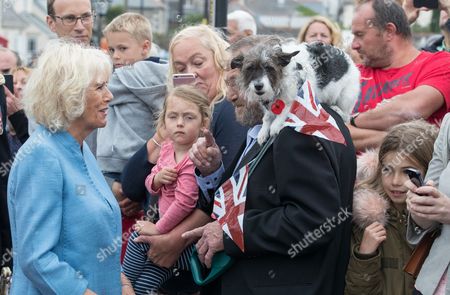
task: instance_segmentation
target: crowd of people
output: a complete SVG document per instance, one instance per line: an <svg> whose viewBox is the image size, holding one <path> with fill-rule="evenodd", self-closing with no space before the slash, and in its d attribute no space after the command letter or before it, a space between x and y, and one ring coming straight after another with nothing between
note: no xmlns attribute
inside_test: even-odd
<svg viewBox="0 0 450 295"><path fill-rule="evenodd" d="M1 182L0 229L1 266L12 267L10 294L280 294L321 294L450 295L449 266L450 172L450 54L448 50L450 2L439 0L441 38L432 40L424 49L415 48L410 25L425 8L415 8L412 0L363 0L357 1L351 27L354 37L347 51L359 68L361 90L348 123L330 104L312 102L312 109L295 113L303 128L285 127L263 144L257 141L267 111L278 116L279 100L269 107L250 97L242 86L243 74L235 61L259 46L272 46L274 37L258 34L254 16L243 10L228 14L228 34L204 24L184 27L170 39L168 61L150 55L153 39L150 21L138 13L123 13L114 19L102 30L108 44L108 53L90 45L95 14L89 0L47 0L47 25L59 37L48 44L32 69L20 65L20 58L9 49L0 48L0 69L3 75L13 74L13 89L0 88L0 178ZM296 41L343 47L339 26L324 16L315 16L301 28ZM430 232L440 232L416 279L403 270L416 245ZM298 91L299 98L315 95L307 80ZM411 170L425 180L420 184L409 180Z"/></svg>

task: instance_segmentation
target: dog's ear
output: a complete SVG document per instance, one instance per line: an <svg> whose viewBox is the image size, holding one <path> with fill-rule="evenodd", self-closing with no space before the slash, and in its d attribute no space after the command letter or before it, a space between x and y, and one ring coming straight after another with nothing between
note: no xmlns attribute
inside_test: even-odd
<svg viewBox="0 0 450 295"><path fill-rule="evenodd" d="M237 68L241 69L243 64L244 56L241 54L232 59L230 65L231 69L235 69Z"/></svg>
<svg viewBox="0 0 450 295"><path fill-rule="evenodd" d="M291 58L299 53L301 51L295 51L291 53L287 53L281 52L278 56L278 64L283 67L287 66L290 62Z"/></svg>

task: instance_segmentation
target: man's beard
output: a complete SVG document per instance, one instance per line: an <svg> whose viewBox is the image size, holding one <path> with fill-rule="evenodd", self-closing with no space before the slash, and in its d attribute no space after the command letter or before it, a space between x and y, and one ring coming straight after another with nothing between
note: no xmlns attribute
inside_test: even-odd
<svg viewBox="0 0 450 295"><path fill-rule="evenodd" d="M240 113L236 112L236 120L242 125L248 127L252 127L254 126L262 123L262 119L264 115L264 113L261 105L257 102L253 102L249 103L247 102L246 106L242 107L242 109Z"/></svg>
<svg viewBox="0 0 450 295"><path fill-rule="evenodd" d="M392 49L389 48L387 44L385 44L377 50L377 53L375 57L369 58L368 58L363 55L363 63L366 67L379 68L383 68L388 67L391 63L392 62L390 56L393 54Z"/></svg>

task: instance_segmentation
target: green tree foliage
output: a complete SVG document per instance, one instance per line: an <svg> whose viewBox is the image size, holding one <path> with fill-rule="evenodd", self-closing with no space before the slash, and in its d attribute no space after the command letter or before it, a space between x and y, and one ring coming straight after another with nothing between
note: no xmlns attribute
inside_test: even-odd
<svg viewBox="0 0 450 295"><path fill-rule="evenodd" d="M203 15L201 14L192 14L185 16L185 19L181 22L185 25L189 26L190 25L194 25L202 23L203 17Z"/></svg>
<svg viewBox="0 0 450 295"><path fill-rule="evenodd" d="M430 25L430 31L434 33L440 33L439 23L440 15L440 10L436 10L438 9L434 10L433 9L432 15L432 19Z"/></svg>
<svg viewBox="0 0 450 295"><path fill-rule="evenodd" d="M303 5L300 5L296 8L299 13L304 16L314 16L318 14L313 10L308 7L307 7Z"/></svg>
<svg viewBox="0 0 450 295"><path fill-rule="evenodd" d="M126 12L125 8L121 5L112 5L108 10L105 17L106 21L106 23L110 23L115 17Z"/></svg>

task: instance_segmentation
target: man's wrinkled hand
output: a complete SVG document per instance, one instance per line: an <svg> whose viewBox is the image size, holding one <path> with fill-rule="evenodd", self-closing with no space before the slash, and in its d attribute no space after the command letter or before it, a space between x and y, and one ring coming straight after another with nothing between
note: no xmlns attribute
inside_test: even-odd
<svg viewBox="0 0 450 295"><path fill-rule="evenodd" d="M223 231L220 224L216 220L203 226L190 231L183 233L182 237L186 239L191 239L200 238L196 245L199 260L203 263L209 268L211 268L212 259L215 253L219 252L224 250L223 237Z"/></svg>
<svg viewBox="0 0 450 295"><path fill-rule="evenodd" d="M203 130L204 137L199 137L195 143L194 143L189 152L190 159L192 160L194 164L200 172L202 176L207 176L211 174L219 168L221 164L222 158L221 150L216 143L214 138L210 131L206 129Z"/></svg>

